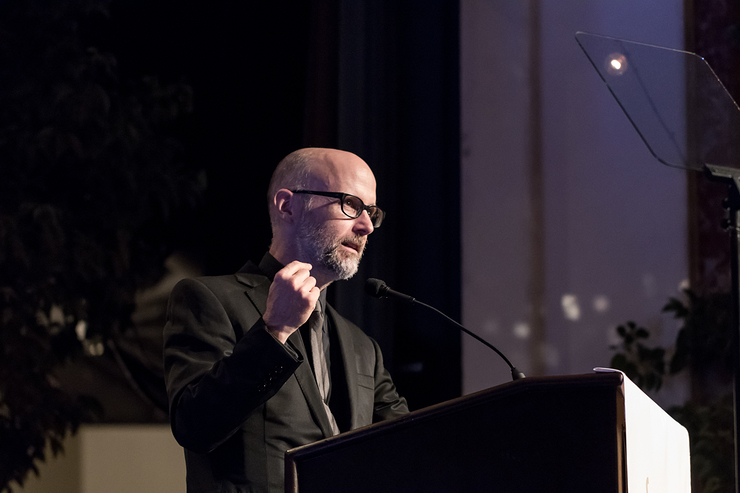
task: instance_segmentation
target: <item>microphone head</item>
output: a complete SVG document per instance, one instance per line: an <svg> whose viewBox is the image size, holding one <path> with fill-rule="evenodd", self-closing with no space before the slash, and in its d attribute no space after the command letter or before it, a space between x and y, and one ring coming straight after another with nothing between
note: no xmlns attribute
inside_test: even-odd
<svg viewBox="0 0 740 493"><path fill-rule="evenodd" d="M365 285L365 292L369 295L378 298L384 297L388 289L388 288L385 282L381 280L373 278L367 278Z"/></svg>

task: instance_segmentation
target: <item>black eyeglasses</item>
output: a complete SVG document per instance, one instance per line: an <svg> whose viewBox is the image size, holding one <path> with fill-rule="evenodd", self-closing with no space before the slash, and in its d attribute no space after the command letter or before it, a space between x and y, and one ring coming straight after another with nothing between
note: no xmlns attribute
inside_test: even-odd
<svg viewBox="0 0 740 493"><path fill-rule="evenodd" d="M336 198L340 199L341 209L344 214L350 218L354 219L359 217L363 211L367 211L374 228L379 228L384 218L385 214L380 208L374 205L365 205L363 201L358 197L350 194L337 192L330 192L303 190L291 190L292 193L299 194L308 194Z"/></svg>

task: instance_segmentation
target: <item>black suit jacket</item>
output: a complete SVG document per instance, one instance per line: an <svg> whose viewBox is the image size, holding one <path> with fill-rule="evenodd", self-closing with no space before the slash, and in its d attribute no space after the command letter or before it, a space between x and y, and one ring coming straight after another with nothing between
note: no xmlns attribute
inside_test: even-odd
<svg viewBox="0 0 740 493"><path fill-rule="evenodd" d="M270 281L254 264L249 263L235 275L186 279L177 284L171 293L164 335L165 374L170 406L170 419L174 436L185 449L188 492L283 492L285 450L332 436L330 427L300 333L296 331L284 346L267 332L261 317L265 308ZM336 416L342 430L353 429L381 420L394 418L409 412L405 400L399 396L383 362L379 346L357 327L328 306L326 312L333 330L332 355L332 409L337 406Z"/></svg>

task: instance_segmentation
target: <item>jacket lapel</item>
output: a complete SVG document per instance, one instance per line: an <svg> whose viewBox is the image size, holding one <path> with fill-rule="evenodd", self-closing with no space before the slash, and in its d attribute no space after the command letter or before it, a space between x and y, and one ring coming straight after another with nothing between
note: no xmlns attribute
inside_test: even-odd
<svg viewBox="0 0 740 493"><path fill-rule="evenodd" d="M303 393L312 415L325 437L330 437L334 435L327 415L323 405L322 400L316 381L315 377L306 357L307 351L299 330L291 335L288 340L304 355L304 362L297 369L294 374Z"/></svg>
<svg viewBox="0 0 740 493"><path fill-rule="evenodd" d="M333 434L329 420L323 406L319 390L313 373L306 357L307 353L303 340L298 329L288 338L288 342L304 357L304 361L296 370L294 374L312 415L325 437L331 437ZM245 294L260 314L263 315L266 308L267 297L269 292L270 280L263 275L242 270L236 274L237 280L246 286Z"/></svg>
<svg viewBox="0 0 740 493"><path fill-rule="evenodd" d="M367 423L360 423L358 412L360 407L358 402L357 359L355 352L354 342L351 331L345 319L339 315L331 306L327 305L327 312L336 331L343 362L344 366L344 371L348 388L348 397L351 416L351 429L355 429Z"/></svg>
<svg viewBox="0 0 740 493"><path fill-rule="evenodd" d="M271 282L267 277L259 273L244 270L251 266L248 263L242 270L235 274L236 279L242 284L246 286L245 294L261 316L263 315L266 307L267 296Z"/></svg>

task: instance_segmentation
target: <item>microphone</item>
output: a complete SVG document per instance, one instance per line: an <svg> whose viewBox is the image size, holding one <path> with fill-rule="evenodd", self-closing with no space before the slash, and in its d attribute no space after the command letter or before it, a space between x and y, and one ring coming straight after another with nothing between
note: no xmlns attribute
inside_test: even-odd
<svg viewBox="0 0 740 493"><path fill-rule="evenodd" d="M384 298L388 297L395 298L412 303L416 303L434 311L454 324L461 330L474 338L498 354L506 363L510 368L513 381L514 380L525 378L525 375L515 367L512 364L504 354L491 344L467 329L459 323L439 310L431 306L417 300L413 297L393 290L383 281L375 278L367 278L365 285L365 293L376 298Z"/></svg>
<svg viewBox="0 0 740 493"><path fill-rule="evenodd" d="M365 284L365 290L368 295L378 298L389 297L397 298L412 303L416 301L413 297L407 295L390 289L384 281L373 278L368 278Z"/></svg>

